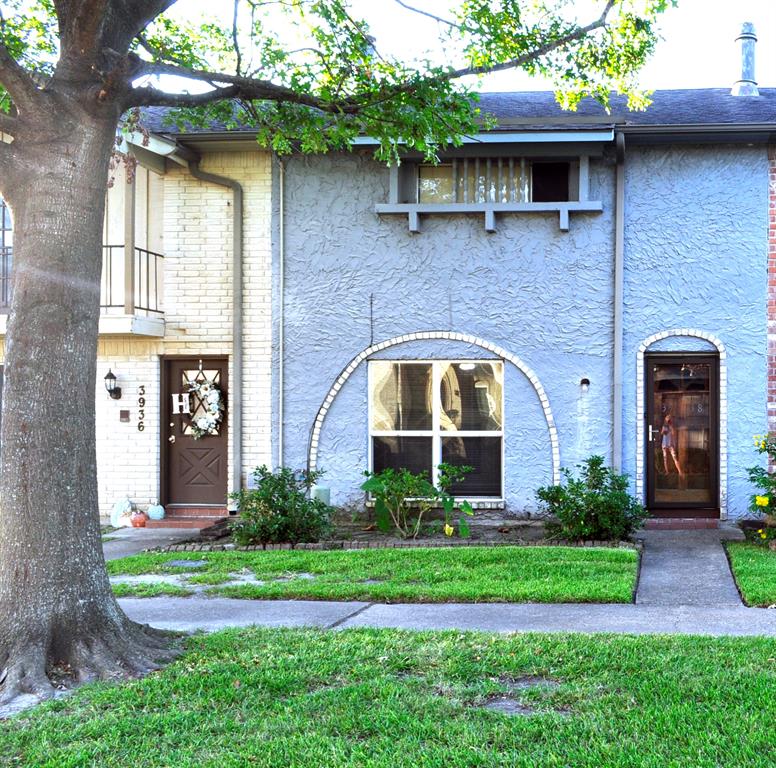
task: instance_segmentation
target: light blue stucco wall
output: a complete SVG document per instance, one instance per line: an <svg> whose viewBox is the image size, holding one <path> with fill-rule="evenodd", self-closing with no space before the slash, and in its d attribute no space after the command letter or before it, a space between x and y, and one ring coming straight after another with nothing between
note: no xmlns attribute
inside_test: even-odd
<svg viewBox="0 0 776 768"><path fill-rule="evenodd" d="M766 432L767 268L768 159L765 147L716 146L639 148L627 154L626 177L625 347L624 468L634 475L636 464L636 374L639 343L657 332L677 328L698 329L717 336L726 347L728 375L728 516L737 518L746 512L750 490L744 469L759 462L752 448L752 434ZM709 345L692 338L665 339L652 348L656 351L705 351Z"/></svg>
<svg viewBox="0 0 776 768"><path fill-rule="evenodd" d="M417 331L446 330L470 334L503 347L533 369L546 390L558 429L562 464L570 467L592 453L602 453L611 461L612 277L614 247L614 166L602 159L591 162L591 198L603 201L604 213L572 215L570 232L559 231L557 214L500 215L495 233L485 233L482 216L424 216L421 234L409 234L405 216L376 216L373 204L388 200L388 170L364 155L287 159L285 174L285 385L284 464L295 467L306 466L311 428L319 408L344 366L371 343ZM637 345L650 334L674 326L700 327L724 338L730 353L731 506L740 507L745 483L732 476L750 461L750 433L763 430L765 407L765 234L767 163L764 149L719 148L629 149L627 171L624 469L635 472L635 378ZM505 365L505 497L510 514L534 510L534 489L552 480L550 443L545 420L534 388L516 367ZM323 426L318 457L335 504L361 503L364 495L358 490L368 458L367 365L363 363L354 371L333 402ZM384 351L378 356L409 359L487 358L492 355L477 347L442 340L407 343ZM590 378L590 390L583 395L578 382ZM741 449L733 441L747 439Z"/></svg>

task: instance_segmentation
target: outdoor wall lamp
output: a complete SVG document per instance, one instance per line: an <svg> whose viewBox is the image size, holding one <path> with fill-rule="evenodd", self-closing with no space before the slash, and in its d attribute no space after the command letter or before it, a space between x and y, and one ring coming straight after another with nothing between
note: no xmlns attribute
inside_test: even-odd
<svg viewBox="0 0 776 768"><path fill-rule="evenodd" d="M590 380L587 378L582 378L580 381L580 387L583 394L587 393L589 389L590 385Z"/></svg>
<svg viewBox="0 0 776 768"><path fill-rule="evenodd" d="M116 386L117 382L117 379L110 369L104 378L105 388L111 398L117 400L121 398L122 392L121 388Z"/></svg>

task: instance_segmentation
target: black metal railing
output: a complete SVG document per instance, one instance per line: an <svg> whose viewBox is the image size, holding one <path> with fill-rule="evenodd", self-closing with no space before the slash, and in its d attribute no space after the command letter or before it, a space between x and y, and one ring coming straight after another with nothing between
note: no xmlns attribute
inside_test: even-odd
<svg viewBox="0 0 776 768"><path fill-rule="evenodd" d="M112 314L135 313L158 316L165 314L161 308L161 288L163 264L163 255L143 248L135 247L131 275L132 289L128 296L125 289L128 273L124 257L125 245L104 245L103 250L103 265L101 281L100 308L103 312ZM12 288L11 281L13 258L12 247L0 247L0 313L6 313L10 306Z"/></svg>
<svg viewBox="0 0 776 768"><path fill-rule="evenodd" d="M162 315L160 286L163 266L163 255L143 248L135 247L132 274L133 289L131 293L131 302L134 312L156 315ZM103 265L101 291L101 308L106 311L117 310L126 311L128 305L126 288L127 272L124 245L104 245L103 250Z"/></svg>

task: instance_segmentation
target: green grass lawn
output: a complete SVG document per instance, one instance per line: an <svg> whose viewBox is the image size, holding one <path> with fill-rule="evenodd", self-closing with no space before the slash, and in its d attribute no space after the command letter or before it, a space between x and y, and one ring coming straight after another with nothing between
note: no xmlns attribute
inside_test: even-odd
<svg viewBox="0 0 776 768"><path fill-rule="evenodd" d="M767 548L743 542L732 542L726 545L735 579L746 603L752 606L769 606L776 605L776 553L771 551Z"/></svg>
<svg viewBox="0 0 776 768"><path fill-rule="evenodd" d="M466 602L631 602L637 574L638 555L631 549L556 547L468 547L456 548L383 549L340 551L282 551L143 554L108 562L109 574L178 574L186 572L187 568L166 566L169 561L187 559L207 560L207 564L189 578L188 584L211 584L206 593L242 598L275 599L279 598L431 602L461 601ZM230 575L247 572L266 583L224 586ZM116 594L149 596L149 584L133 586L116 585ZM181 586L159 585L156 594L180 594Z"/></svg>
<svg viewBox="0 0 776 768"><path fill-rule="evenodd" d="M248 629L191 638L187 655L158 674L123 685L97 684L0 725L0 766L182 768L263 766L305 768L472 768L748 768L773 766L776 714L776 641L768 639L593 635L505 635L451 632L418 633L363 629L343 631ZM522 676L542 676L556 685L522 689L512 694L534 714L514 716L483 709L484 703L515 690Z"/></svg>

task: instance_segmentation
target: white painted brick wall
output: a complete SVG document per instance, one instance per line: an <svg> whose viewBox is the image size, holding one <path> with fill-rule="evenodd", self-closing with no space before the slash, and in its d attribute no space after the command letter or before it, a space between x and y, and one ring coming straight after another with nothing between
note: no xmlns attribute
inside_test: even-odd
<svg viewBox="0 0 776 768"><path fill-rule="evenodd" d="M164 205L164 273L163 300L167 329L164 339L102 336L99 341L96 392L96 432L100 515L106 519L116 501L127 497L144 508L160 496L160 415L160 384L160 360L162 355L230 356L229 378L232 382L232 225L231 190L194 179L184 168L173 168L162 178L163 201L150 201L151 205ZM268 153L252 151L206 154L202 161L202 170L236 179L244 189L244 288L243 479L259 464L271 464L271 164ZM103 378L110 367L123 391L121 400L112 400L105 390ZM138 431L139 386L145 385L144 431ZM229 483L234 435L229 431ZM120 410L130 410L130 422L120 422ZM0 362L4 359L0 343Z"/></svg>
<svg viewBox="0 0 776 768"><path fill-rule="evenodd" d="M167 328L165 339L101 338L98 357L97 410L98 475L101 516L107 516L116 501L127 496L143 507L159 498L160 412L160 359L161 355L230 356L229 378L232 382L232 193L228 189L194 179L184 168L173 168L163 177L164 213L164 282L163 303ZM261 463L271 464L271 162L268 153L255 151L206 154L202 163L203 170L236 179L244 190L243 277L244 287L243 478ZM109 367L117 374L122 391L122 400L112 401L104 390L103 378ZM138 386L146 386L145 430L137 432ZM122 424L118 417L120 409L130 409L130 423ZM233 436L230 426L229 443L229 476L231 484Z"/></svg>

